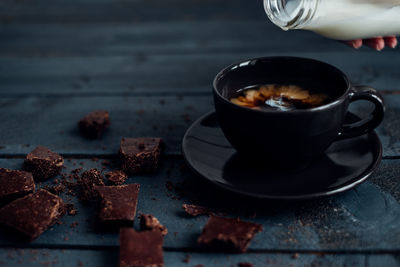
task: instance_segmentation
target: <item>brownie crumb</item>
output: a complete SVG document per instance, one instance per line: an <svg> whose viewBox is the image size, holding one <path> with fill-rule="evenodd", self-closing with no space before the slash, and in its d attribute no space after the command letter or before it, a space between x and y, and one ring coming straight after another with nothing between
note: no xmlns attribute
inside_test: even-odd
<svg viewBox="0 0 400 267"><path fill-rule="evenodd" d="M253 267L253 264L245 262L241 263L238 263L238 267Z"/></svg>
<svg viewBox="0 0 400 267"><path fill-rule="evenodd" d="M298 259L300 257L299 253L295 253L294 254L293 253L291 257L293 258L291 259Z"/></svg>
<svg viewBox="0 0 400 267"><path fill-rule="evenodd" d="M142 214L140 217L140 222L141 230L157 230L161 232L164 237L168 232L168 229L160 223L158 219L152 215L150 214Z"/></svg>
<svg viewBox="0 0 400 267"><path fill-rule="evenodd" d="M63 184L58 184L60 185L50 186L44 186L43 188L54 194L59 195L64 192L66 188Z"/></svg>
<svg viewBox="0 0 400 267"><path fill-rule="evenodd" d="M163 237L160 232L156 231L149 231L137 232L131 228L120 228L120 267L146 266L157 267L164 267L163 250Z"/></svg>
<svg viewBox="0 0 400 267"><path fill-rule="evenodd" d="M182 207L187 214L192 216L195 217L201 215L212 215L213 213L208 209L204 207L196 205L187 204L183 204Z"/></svg>
<svg viewBox="0 0 400 267"><path fill-rule="evenodd" d="M0 223L19 232L25 236L32 240L39 236L51 226L55 224L65 213L65 206L63 200L59 197L43 189L41 189L37 192L18 199L12 202L0 209Z"/></svg>
<svg viewBox="0 0 400 267"><path fill-rule="evenodd" d="M122 169L128 173L149 172L153 171L157 169L162 148L162 138L156 138L144 137L142 138L122 138L120 146L120 154L122 162Z"/></svg>
<svg viewBox="0 0 400 267"><path fill-rule="evenodd" d="M15 170L11 170L3 168L0 168L0 205L8 203L11 201L28 194L34 192L35 188L35 185L32 174L28 172Z"/></svg>
<svg viewBox="0 0 400 267"><path fill-rule="evenodd" d="M74 206L73 204L69 203L67 204L66 205L66 209L68 214L72 216L75 216L77 214L77 210Z"/></svg>
<svg viewBox="0 0 400 267"><path fill-rule="evenodd" d="M31 152L27 155L24 162L24 166L25 170L31 172L35 180L45 180L50 178L60 173L64 163L63 157L47 148L42 146L38 146Z"/></svg>
<svg viewBox="0 0 400 267"><path fill-rule="evenodd" d="M125 172L124 172L121 170L116 170L108 172L106 175L105 175L109 184L114 185L120 185L124 184L128 177Z"/></svg>
<svg viewBox="0 0 400 267"><path fill-rule="evenodd" d="M104 185L104 182L100 172L96 169L90 169L90 170L83 172L78 182L80 184L81 190L80 199L83 201L87 201L94 198L98 196L96 189L95 191L95 186L98 185Z"/></svg>
<svg viewBox="0 0 400 267"><path fill-rule="evenodd" d="M189 263L191 258L191 255L187 254L183 260L184 263Z"/></svg>
<svg viewBox="0 0 400 267"><path fill-rule="evenodd" d="M96 138L100 137L103 132L108 128L110 124L110 120L108 111L100 110L96 111L94 111L88 114L79 121L78 124L80 130L83 135L89 138L95 139Z"/></svg>
<svg viewBox="0 0 400 267"><path fill-rule="evenodd" d="M207 245L213 247L218 250L237 252L242 253L246 251L251 241L256 234L262 230L262 225L250 222L245 222L238 219L234 219L226 218L215 216L211 216L203 230L202 234L197 240L199 244Z"/></svg>

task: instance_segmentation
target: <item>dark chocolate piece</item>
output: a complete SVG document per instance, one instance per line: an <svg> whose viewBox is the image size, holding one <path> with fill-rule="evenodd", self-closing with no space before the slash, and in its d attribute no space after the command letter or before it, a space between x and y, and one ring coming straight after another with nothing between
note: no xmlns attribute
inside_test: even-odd
<svg viewBox="0 0 400 267"><path fill-rule="evenodd" d="M163 237L159 231L149 231L137 232L131 228L120 228L120 267L164 267L163 252Z"/></svg>
<svg viewBox="0 0 400 267"><path fill-rule="evenodd" d="M115 170L109 172L105 175L107 179L109 184L114 185L122 185L126 181L128 177L125 172L124 172L121 170Z"/></svg>
<svg viewBox="0 0 400 267"><path fill-rule="evenodd" d="M103 133L105 129L109 127L110 123L109 115L108 111L100 110L96 111L94 111L88 114L79 121L78 125L80 130L83 135L89 138L97 138Z"/></svg>
<svg viewBox="0 0 400 267"><path fill-rule="evenodd" d="M185 211L188 214L194 217L201 215L212 215L213 213L208 209L204 207L190 204L183 204L182 207Z"/></svg>
<svg viewBox="0 0 400 267"><path fill-rule="evenodd" d="M160 223L158 219L152 215L150 214L142 214L140 217L140 222L141 230L153 230L160 231L164 237L168 232L168 229Z"/></svg>
<svg viewBox="0 0 400 267"><path fill-rule="evenodd" d="M99 215L99 219L102 223L106 223L114 225L127 226L132 226L136 215L136 209L140 184L125 184L127 185L111 186L96 186L96 189L102 199L100 211Z"/></svg>
<svg viewBox="0 0 400 267"><path fill-rule="evenodd" d="M244 222L237 219L224 218L215 216L212 216L208 221L206 225L203 230L202 235L198 239L199 244L209 245L219 250L224 250L244 253L246 251L252 239L256 234L262 230L262 225L250 222Z"/></svg>
<svg viewBox="0 0 400 267"><path fill-rule="evenodd" d="M79 180L79 183L81 187L81 191L80 198L82 201L86 201L91 199L97 197L97 191L95 190L95 186L98 185L104 185L104 182L100 172L96 168L95 170L94 168L87 171L83 172Z"/></svg>
<svg viewBox="0 0 400 267"><path fill-rule="evenodd" d="M29 172L15 170L11 170L3 168L0 168L0 204L5 204L17 198L28 194L34 192L35 186L32 174Z"/></svg>
<svg viewBox="0 0 400 267"><path fill-rule="evenodd" d="M153 171L157 169L162 147L162 138L152 138L146 137L144 138L122 138L120 146L120 153L122 160L122 169L128 173L149 172Z"/></svg>
<svg viewBox="0 0 400 267"><path fill-rule="evenodd" d="M35 180L44 180L52 177L60 173L64 163L63 157L47 148L42 146L39 146L27 155L24 164L25 169L30 172L31 172Z"/></svg>
<svg viewBox="0 0 400 267"><path fill-rule="evenodd" d="M36 193L30 194L22 198L16 200L12 202L0 209L0 223L19 232L32 240L40 235L56 222L61 216L65 214L65 204L61 198L43 189L39 189Z"/></svg>

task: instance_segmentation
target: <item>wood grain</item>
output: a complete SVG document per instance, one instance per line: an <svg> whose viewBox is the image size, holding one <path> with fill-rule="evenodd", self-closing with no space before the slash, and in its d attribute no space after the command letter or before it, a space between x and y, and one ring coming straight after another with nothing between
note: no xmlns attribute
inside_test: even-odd
<svg viewBox="0 0 400 267"><path fill-rule="evenodd" d="M183 203L203 205L226 217L239 217L244 220L260 223L264 228L263 232L257 234L250 246L250 251L255 252L270 251L304 252L319 251L336 253L345 252L361 253L366 252L393 252L400 251L399 237L400 233L399 227L400 217L399 186L393 187L394 181L386 178L400 176L399 160L385 160L375 174L366 182L352 190L337 196L302 202L286 202L264 201L243 197L222 190L207 183L186 167L182 159L163 159L159 172L149 175L140 175L130 176L127 183L137 183L141 184L137 212L150 213L157 217L168 229L169 233L165 238L164 245L166 249L197 251L203 251L204 248L197 245L196 240L207 220L207 215L193 218L186 215L181 207ZM61 195L67 203L73 203L78 210L77 216L66 216L62 218L62 224L56 225L30 244L16 240L14 236L0 229L0 246L13 247L25 247L74 248L78 249L89 248L110 248L118 246L117 234L101 230L96 226L98 207L96 200L83 206L75 197L68 195ZM80 167L85 169L102 167L102 161L87 159L66 160L66 168L64 172L68 173L73 169ZM0 159L0 166L15 169L21 168L23 159ZM118 161L103 170L118 168ZM50 185L54 179L44 183ZM79 223L74 227L70 226L75 222ZM139 225L136 219L135 228Z"/></svg>
<svg viewBox="0 0 400 267"><path fill-rule="evenodd" d="M1 97L0 102L0 119L2 126L0 133L0 156L20 156L30 152L36 145L44 145L64 155L89 155L105 156L115 154L119 148L119 143L122 137L129 137L152 136L164 138L166 145L166 154L173 155L180 155L182 137L192 122L205 113L213 109L213 101L211 95L185 96L165 96L128 96L68 97L64 96L30 97ZM385 95L387 110L384 122L377 130L384 147L384 157L395 157L400 156L400 123L398 115L400 102L400 95ZM90 111L104 109L110 111L111 126L99 140L89 140L83 137L78 130L77 121ZM362 105L356 105L351 109L361 114L367 114Z"/></svg>

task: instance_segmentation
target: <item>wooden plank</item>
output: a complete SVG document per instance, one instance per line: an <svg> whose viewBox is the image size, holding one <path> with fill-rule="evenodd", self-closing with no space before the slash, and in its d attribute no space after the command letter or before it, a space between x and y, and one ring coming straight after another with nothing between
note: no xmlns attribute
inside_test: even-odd
<svg viewBox="0 0 400 267"><path fill-rule="evenodd" d="M395 52L389 53L378 53L369 51L351 52L313 53L285 53L281 52L260 54L251 53L225 54L158 55L132 56L89 56L40 58L20 57L1 57L0 64L0 81L1 87L0 94L5 96L12 95L92 95L96 93L103 95L124 95L145 93L149 94L170 92L184 94L196 92L210 92L213 78L220 70L226 66L242 60L259 56L267 56L288 55L313 58L328 62L342 69L356 83L367 84L383 90L399 90L399 69L396 65L400 58L400 54Z"/></svg>
<svg viewBox="0 0 400 267"><path fill-rule="evenodd" d="M385 160L375 174L366 182L352 190L337 196L309 201L295 202L276 202L255 200L238 196L218 189L196 176L184 164L181 159L164 159L159 171L151 175L131 175L127 183L141 183L138 205L138 212L154 214L168 229L169 233L165 238L164 244L166 249L197 251L203 249L196 244L196 240L207 220L207 216L191 218L184 213L181 207L183 203L192 203L206 206L229 217L237 217L262 224L265 230L257 235L249 247L251 252L263 251L310 252L314 251L366 253L383 252L395 252L400 250L400 203L399 168L400 160ZM78 211L77 216L66 216L62 218L62 224L55 226L31 243L21 243L0 227L0 245L8 247L23 246L63 248L81 248L98 249L118 246L118 236L114 233L101 231L96 228L97 214L97 206L96 202L83 205L70 195L62 195L66 202L74 204ZM78 159L76 160L66 160L66 173L77 167L89 168L102 166L101 161ZM21 168L22 159L0 159L0 166L15 169ZM172 183L174 189L168 190L167 182ZM70 226L75 222L79 223L74 227ZM110 166L115 169L118 164ZM137 220L134 228L138 228Z"/></svg>
<svg viewBox="0 0 400 267"><path fill-rule="evenodd" d="M263 7L262 2L258 1L233 0L228 2L221 0L192 0L188 1L176 0L165 1L159 0L145 0L123 1L110 0L94 1L52 1L46 0L24 1L3 0L0 4L0 17L4 23L13 23L17 22L32 23L88 23L111 22L156 21L180 21L203 20L217 19L226 20L248 20L261 19L265 20L266 16Z"/></svg>
<svg viewBox="0 0 400 267"><path fill-rule="evenodd" d="M208 267L235 266L239 263L251 263L255 266L360 266L374 266L397 267L399 263L398 256L391 254L374 254L370 255L360 254L287 254L280 253L256 254L226 254L206 253L164 252L164 256L165 266L194 266L201 264ZM87 250L83 251L71 250L28 249L27 249L4 249L0 251L0 264L5 267L24 266L34 267L53 266L66 266L102 267L117 266L118 262L118 251L114 250L113 251L103 250L99 251L95 250ZM187 264L183 260L189 255L189 261Z"/></svg>
<svg viewBox="0 0 400 267"><path fill-rule="evenodd" d="M164 138L166 145L166 153L176 155L181 153L181 143L183 135L192 122L205 113L213 109L213 101L211 95L203 96L160 96L142 97L138 96L68 97L1 97L0 102L0 120L2 124L2 131L0 131L0 155L13 156L29 153L36 145L45 145L65 155L108 155L115 154L119 148L119 142L122 137L157 136ZM386 95L387 114L384 121L377 131L382 141L384 149L384 156L400 156L399 113L400 95ZM99 140L89 140L81 136L77 128L77 123L79 119L89 112L98 109L105 109L109 111L112 123L110 129ZM358 105L352 108L357 111L363 109Z"/></svg>
<svg viewBox="0 0 400 267"><path fill-rule="evenodd" d="M241 53L248 52L270 53L274 51L286 52L299 51L345 51L350 49L341 44L306 31L293 31L285 32L267 21L206 21L155 23L108 24L8 24L0 27L1 40L0 49L0 55L54 56L87 55L128 55L134 53L143 53L147 54L160 53L203 53L208 52L217 53L237 52Z"/></svg>

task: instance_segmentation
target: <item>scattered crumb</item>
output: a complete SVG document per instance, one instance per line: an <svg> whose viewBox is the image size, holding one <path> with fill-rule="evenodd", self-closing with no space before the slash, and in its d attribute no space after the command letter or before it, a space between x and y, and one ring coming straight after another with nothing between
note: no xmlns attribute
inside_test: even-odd
<svg viewBox="0 0 400 267"><path fill-rule="evenodd" d="M189 263L190 261L191 255L187 254L183 260L184 263Z"/></svg>
<svg viewBox="0 0 400 267"><path fill-rule="evenodd" d="M253 264L245 262L241 263L238 263L238 267L253 267Z"/></svg>
<svg viewBox="0 0 400 267"><path fill-rule="evenodd" d="M183 204L182 207L185 211L188 214L194 217L201 215L212 215L213 213L208 209L204 207L195 205L187 204Z"/></svg>
<svg viewBox="0 0 400 267"><path fill-rule="evenodd" d="M300 255L298 254L300 253L295 253L290 257L293 259L298 259Z"/></svg>

